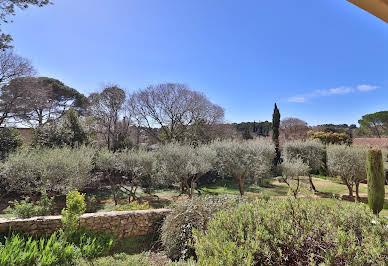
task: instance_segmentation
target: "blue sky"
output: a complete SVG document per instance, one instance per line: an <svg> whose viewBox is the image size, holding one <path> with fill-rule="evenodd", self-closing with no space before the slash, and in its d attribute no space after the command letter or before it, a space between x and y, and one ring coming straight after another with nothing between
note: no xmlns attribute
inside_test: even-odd
<svg viewBox="0 0 388 266"><path fill-rule="evenodd" d="M322 123L355 123L364 114L388 109L388 24L344 0L280 0L274 1L240 0L194 0L53 0L55 4L44 8L33 8L18 13L13 23L5 26L4 31L13 35L16 53L31 59L41 75L57 78L86 94L100 89L104 83L116 83L129 91L140 89L152 84L167 82L179 82L188 84L192 89L203 92L214 102L225 108L227 121L234 122L272 119L273 104L277 102L283 117L299 117L312 125Z"/></svg>

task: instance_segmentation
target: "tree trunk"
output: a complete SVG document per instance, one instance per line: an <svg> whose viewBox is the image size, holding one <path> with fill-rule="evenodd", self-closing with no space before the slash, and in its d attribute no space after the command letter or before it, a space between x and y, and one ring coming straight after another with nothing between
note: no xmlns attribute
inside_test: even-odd
<svg viewBox="0 0 388 266"><path fill-rule="evenodd" d="M318 192L314 184L313 183L311 175L309 173L309 177L310 189L314 191L314 192Z"/></svg>
<svg viewBox="0 0 388 266"><path fill-rule="evenodd" d="M356 183L355 185L356 191L355 190L356 194L357 201L360 201L361 199L359 195L359 184L361 183L357 182Z"/></svg>
<svg viewBox="0 0 388 266"><path fill-rule="evenodd" d="M353 184L350 184L345 177L344 179L343 177L343 180L348 189L349 193L349 196L352 197L353 197Z"/></svg>
<svg viewBox="0 0 388 266"><path fill-rule="evenodd" d="M239 185L239 189L241 197L244 195L244 179L241 177L237 177L236 179Z"/></svg>

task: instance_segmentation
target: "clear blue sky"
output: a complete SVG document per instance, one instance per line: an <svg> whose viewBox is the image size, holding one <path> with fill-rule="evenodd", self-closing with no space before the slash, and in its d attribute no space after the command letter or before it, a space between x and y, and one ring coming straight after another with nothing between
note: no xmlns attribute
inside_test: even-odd
<svg viewBox="0 0 388 266"><path fill-rule="evenodd" d="M203 92L214 102L226 108L226 121L233 122L271 119L274 101L278 104L283 117L298 117L313 125L320 123L355 123L363 114L388 109L388 24L344 0L282 0L274 1L240 0L113 0L54 0L54 5L43 8L34 8L18 13L13 23L5 26L4 31L13 35L16 52L32 60L41 75L57 78L87 95L93 91L99 90L104 83L116 83L130 91L143 88L150 84L166 82L179 82L188 84L191 88Z"/></svg>

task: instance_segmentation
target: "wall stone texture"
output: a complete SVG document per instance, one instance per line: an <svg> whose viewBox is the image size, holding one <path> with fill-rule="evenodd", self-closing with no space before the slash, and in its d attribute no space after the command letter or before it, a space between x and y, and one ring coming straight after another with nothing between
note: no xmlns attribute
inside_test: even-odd
<svg viewBox="0 0 388 266"><path fill-rule="evenodd" d="M154 209L150 210L126 211L119 211L95 213L88 213L80 216L80 226L85 226L92 231L101 232L108 232L120 238L125 238L142 235L147 235L154 232L162 222L166 215L171 211L168 209ZM50 234L62 228L61 216L44 216L40 217L34 217L26 219L8 218L10 219L0 219L0 233L6 233L12 230L12 231L23 232L32 235L38 235Z"/></svg>

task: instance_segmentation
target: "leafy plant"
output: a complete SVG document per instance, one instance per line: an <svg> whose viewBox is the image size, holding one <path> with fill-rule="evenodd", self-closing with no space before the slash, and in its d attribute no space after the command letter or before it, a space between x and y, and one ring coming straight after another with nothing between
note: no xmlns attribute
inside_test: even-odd
<svg viewBox="0 0 388 266"><path fill-rule="evenodd" d="M9 202L14 206L12 207L8 207L6 210L7 213L11 213L20 218L29 218L35 216L44 216L49 214L51 210L52 202L54 199L54 197L48 197L46 191L43 191L40 200L39 200L35 202L31 202L30 197L26 197L25 199L20 201L20 202L16 200Z"/></svg>
<svg viewBox="0 0 388 266"><path fill-rule="evenodd" d="M74 264L77 259L80 255L79 249L75 246L66 242L60 235L53 233L48 239L42 238L35 240L32 237L26 238L14 233L11 237L5 237L3 244L0 244L0 265L69 265Z"/></svg>
<svg viewBox="0 0 388 266"><path fill-rule="evenodd" d="M166 218L163 224L161 234L161 239L168 257L173 260L179 260L180 258L187 259L196 254L191 244L192 238L192 229L195 228L199 230L204 230L213 214L222 209L224 209L234 205L243 200L241 198L229 196L226 195L221 197L213 196L208 196L194 197L190 200L179 202L172 206L172 211Z"/></svg>
<svg viewBox="0 0 388 266"><path fill-rule="evenodd" d="M388 248L387 221L382 219L377 219L364 205L337 201L335 205L321 199L294 199L290 197L283 199L259 200L255 202L243 203L236 207L218 212L210 221L206 231L193 230L195 249L198 259L198 265L386 265L388 261L386 254Z"/></svg>
<svg viewBox="0 0 388 266"><path fill-rule="evenodd" d="M86 209L85 196L76 190L69 192L66 196L66 207L62 211L62 222L65 234L69 239L75 233L76 233L79 228L79 219L81 214L85 213Z"/></svg>

